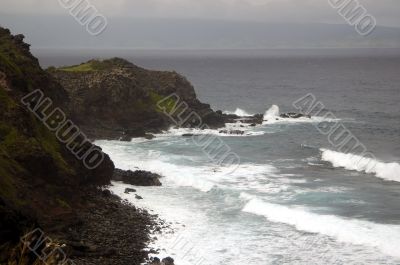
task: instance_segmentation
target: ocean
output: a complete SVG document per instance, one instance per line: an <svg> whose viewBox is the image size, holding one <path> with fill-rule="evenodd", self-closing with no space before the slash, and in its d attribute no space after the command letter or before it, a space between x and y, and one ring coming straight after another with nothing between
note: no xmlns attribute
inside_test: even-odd
<svg viewBox="0 0 400 265"><path fill-rule="evenodd" d="M160 70L174 70L186 76L192 83L200 100L210 104L215 110L246 115L265 112L275 105L269 112L270 119L257 127L232 125L246 132L241 136L221 135L217 130L206 132L219 137L241 160L236 170L228 170L209 159L201 147L195 145L190 137L181 137L185 133L191 133L189 129L171 129L152 140L134 139L130 142L108 141L100 140L96 141L120 169L142 169L162 174L163 187L134 187L144 200L135 200L135 194L124 194L125 184L114 182L110 189L118 195L160 216L174 231L154 235L158 238L151 246L160 249L160 256L172 255L178 265L309 264L400 264L400 50L355 50L177 51L159 51L57 52L39 51L35 52L44 67L52 65L58 66L79 63L92 57L121 56L142 67ZM321 133L321 124L343 126L371 155L375 167L371 169L357 163L361 157L345 153L332 143L332 136ZM324 106L324 113L329 112L334 116L317 115L309 119L276 120L278 112L297 112L294 103L306 95L311 95Z"/></svg>

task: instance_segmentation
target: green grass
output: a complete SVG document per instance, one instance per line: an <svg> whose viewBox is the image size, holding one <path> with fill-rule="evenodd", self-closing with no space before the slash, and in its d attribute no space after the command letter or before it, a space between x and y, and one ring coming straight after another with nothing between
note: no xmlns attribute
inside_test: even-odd
<svg viewBox="0 0 400 265"><path fill-rule="evenodd" d="M38 123L38 121L32 121L35 125L35 131L36 139L35 139L44 151L52 156L58 167L66 174L74 174L73 170L64 159L61 154L61 145L53 133L48 130L48 128L43 125ZM36 119L33 116L32 119Z"/></svg>
<svg viewBox="0 0 400 265"><path fill-rule="evenodd" d="M78 65L67 67L63 67L59 68L59 70L69 72L83 72L94 71L95 69L93 67L92 63L83 63L85 64Z"/></svg>
<svg viewBox="0 0 400 265"><path fill-rule="evenodd" d="M83 63L78 65L59 67L61 68L49 67L46 71L52 72L56 71L75 72L83 72L98 71L102 71L112 69L116 67L120 67L123 68L127 66L131 68L131 64L127 61L123 59L117 58L110 58L112 59L98 60L91 60L85 63Z"/></svg>
<svg viewBox="0 0 400 265"><path fill-rule="evenodd" d="M163 112L164 110L158 107L156 104L167 97L162 95L156 93L156 92L151 91L150 94L151 103L155 106L154 107L157 112ZM177 102L172 98L169 98L169 99L163 102L162 103L162 107L169 113L172 111L175 106Z"/></svg>

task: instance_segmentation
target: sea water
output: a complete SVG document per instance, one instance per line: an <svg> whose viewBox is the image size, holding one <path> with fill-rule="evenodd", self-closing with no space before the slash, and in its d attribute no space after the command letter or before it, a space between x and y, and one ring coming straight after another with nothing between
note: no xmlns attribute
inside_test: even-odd
<svg viewBox="0 0 400 265"><path fill-rule="evenodd" d="M138 65L154 69L175 70L185 75L194 85L200 100L211 104L214 109L245 116L267 112L271 119L256 127L240 127L245 133L241 136L222 135L216 130L202 132L183 129L171 129L152 140L134 139L130 142L108 141L96 141L111 157L118 168L135 170L140 168L161 174L163 187L134 187L144 200L135 200L135 194L124 194L125 184L114 182L110 189L120 196L157 214L169 224L175 233L156 234L157 239L152 246L161 250L159 256L172 255L178 265L187 264L217 265L234 264L400 264L400 54L398 50L384 51L365 50L365 52L312 51L214 51L182 52L176 51L126 52L122 55ZM338 122L347 128L374 156L376 166L371 170L356 163L360 157L338 151L316 127L321 121L329 123ZM218 135L240 158L240 166L234 171L226 175L226 169L213 162L191 139L181 135L188 132ZM335 117L328 120L324 118L276 120L277 112L296 111L292 102L311 92Z"/></svg>

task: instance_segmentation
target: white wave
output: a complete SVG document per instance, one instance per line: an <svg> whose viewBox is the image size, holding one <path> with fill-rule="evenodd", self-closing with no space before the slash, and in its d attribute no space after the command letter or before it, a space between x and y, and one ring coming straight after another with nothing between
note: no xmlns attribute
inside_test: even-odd
<svg viewBox="0 0 400 265"><path fill-rule="evenodd" d="M223 166L208 164L202 166L188 165L182 163L182 156L162 153L158 153L157 157L147 155L152 150L145 150L137 147L132 143L128 142L108 141L96 141L95 144L99 145L111 158L114 162L117 168L128 170L135 170L140 169L157 173L164 177L160 180L164 184L173 186L191 187L206 193L214 188L221 188L235 190L255 190L260 192L273 193L277 193L285 190L288 187L282 183L286 178L278 174L278 170L271 165L265 164L240 164L233 172L231 166ZM187 160L191 160L186 156L183 157Z"/></svg>
<svg viewBox="0 0 400 265"><path fill-rule="evenodd" d="M264 131L260 131L254 130L254 127L252 127L248 124L237 122L239 123L227 123L224 128L216 129L203 129L203 130L196 128L171 128L167 131L156 135L157 137L170 136L181 136L186 134L201 135L214 135L226 137L242 137L255 136L264 135L265 133ZM243 134L233 134L220 132L224 130L230 131L235 130L243 131Z"/></svg>
<svg viewBox="0 0 400 265"><path fill-rule="evenodd" d="M206 157L198 156L178 155L152 150L142 148L143 143L124 142L114 141L96 141L96 144L102 147L104 152L110 155L117 168L128 170L146 170L165 176L160 181L165 185L172 187L180 186L183 187L190 187L204 192L208 192L215 188L232 190L237 191L251 191L266 194L280 194L284 196L293 192L291 185L299 183L305 183L305 179L297 178L293 179L294 176L281 174L278 169L269 164L264 164L242 163L232 169L232 166L222 166L210 163L205 163L209 159ZM159 143L153 143L157 149L164 142L159 139ZM171 139L167 139L168 144Z"/></svg>
<svg viewBox="0 0 400 265"><path fill-rule="evenodd" d="M268 109L264 115L263 122L264 126L265 125L280 123L311 123L331 122L335 122L340 121L340 119L334 118L328 118L324 117L314 116L310 118L306 117L294 118L284 118L280 117L280 111L279 106L275 105L272 105L270 109Z"/></svg>
<svg viewBox="0 0 400 265"><path fill-rule="evenodd" d="M327 149L320 149L322 152L322 160L329 162L335 167L341 167L350 170L374 174L378 177L387 180L400 182L400 164L394 162L392 163L387 163L376 160L372 158L362 157L362 156L349 153L347 154L329 150Z"/></svg>
<svg viewBox="0 0 400 265"><path fill-rule="evenodd" d="M313 123L330 122L337 122L342 120L340 119L335 119L316 116L309 118L305 117L295 118L287 118L275 117L271 119L265 119L264 117L263 125L278 124L287 124L306 123Z"/></svg>
<svg viewBox="0 0 400 265"><path fill-rule="evenodd" d="M400 257L400 226L394 225L379 224L362 220L348 219L331 215L321 215L307 211L301 208L292 208L280 205L268 203L256 198L252 198L244 207L242 211L266 217L270 221L276 223L283 223L293 226L298 230L308 232L321 234L329 236L341 242L372 247L379 249L383 253L390 256ZM251 198L250 196L241 196L245 198Z"/></svg>
<svg viewBox="0 0 400 265"><path fill-rule="evenodd" d="M244 110L239 108L237 108L234 112L228 111L224 111L225 114L234 114L240 117L249 117L254 115L255 114L250 114Z"/></svg>
<svg viewBox="0 0 400 265"><path fill-rule="evenodd" d="M268 109L264 115L264 120L269 120L274 119L278 117L279 117L280 113L279 107L277 105L273 105L269 108L271 109Z"/></svg>

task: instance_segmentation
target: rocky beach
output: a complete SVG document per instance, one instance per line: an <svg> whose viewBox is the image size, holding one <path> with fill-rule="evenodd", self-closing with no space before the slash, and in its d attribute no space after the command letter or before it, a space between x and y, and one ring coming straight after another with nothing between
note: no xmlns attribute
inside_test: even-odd
<svg viewBox="0 0 400 265"><path fill-rule="evenodd" d="M133 137L150 137L151 133L159 133L173 124L156 107L157 102L171 93L176 93L214 127L224 126L224 116L212 111L209 105L201 103L197 98L192 85L183 77L173 72L148 71L119 58L102 61L94 60L75 66L42 70L37 59L29 52L29 45L23 42L24 35L12 35L9 30L0 27L0 71L1 75L0 149L1 181L0 198L0 264L56 264L66 257L75 264L140 264L149 260L148 254L155 250L145 250L151 239L151 232L163 228L163 222L147 212L113 195L107 188L111 179L139 186L160 186L159 175L144 171L125 171L114 168L114 164L106 154L100 166L92 170L86 169L53 134L19 103L24 95L39 89L92 139L117 139L129 141ZM59 255L47 256L45 260L28 250L20 238L39 228L51 240L51 244L38 243L37 253L59 249L67 256ZM164 257L152 259L152 264L173 264L173 259ZM76 142L76 148L85 144ZM48 114L45 109L41 109L43 115ZM31 103L41 105L33 99Z"/></svg>
<svg viewBox="0 0 400 265"><path fill-rule="evenodd" d="M112 194L107 188L111 180L137 186L161 186L161 175L138 169L134 171L117 169L106 153L101 164L96 169L87 169L74 155L87 150L86 136L92 140L112 140L129 141L135 137L151 140L157 134L177 125L158 108L157 103L173 93L187 105L186 113L196 113L208 128L219 129L221 134L244 135L243 130L224 128L226 123L239 122L255 127L263 122L263 114L246 117L214 111L209 106L199 101L193 87L186 78L174 72L146 70L120 58L104 60L91 60L80 65L41 69L39 62L30 52L23 35L12 35L8 29L0 28L0 91L1 95L0 144L1 185L0 194L0 264L56 264L66 257L75 264L119 264L123 265L144 263L172 265L174 260L169 257L149 258L150 252L155 256L157 251L146 248L152 240L152 232L169 228L162 219ZM57 108L81 130L80 136L68 144L58 140L47 122L41 125L40 121L56 120L54 112ZM39 228L52 241L49 245L32 240L38 247L37 252L61 249L65 255L49 256L45 260L28 249L20 239ZM37 90L41 90L53 106L53 113L34 95ZM39 120L20 103L28 102L28 108L39 116ZM179 125L188 128L195 126L189 122ZM136 193L135 189L126 188L126 193ZM178 104L172 101L167 104ZM182 137L194 136L187 134Z"/></svg>

